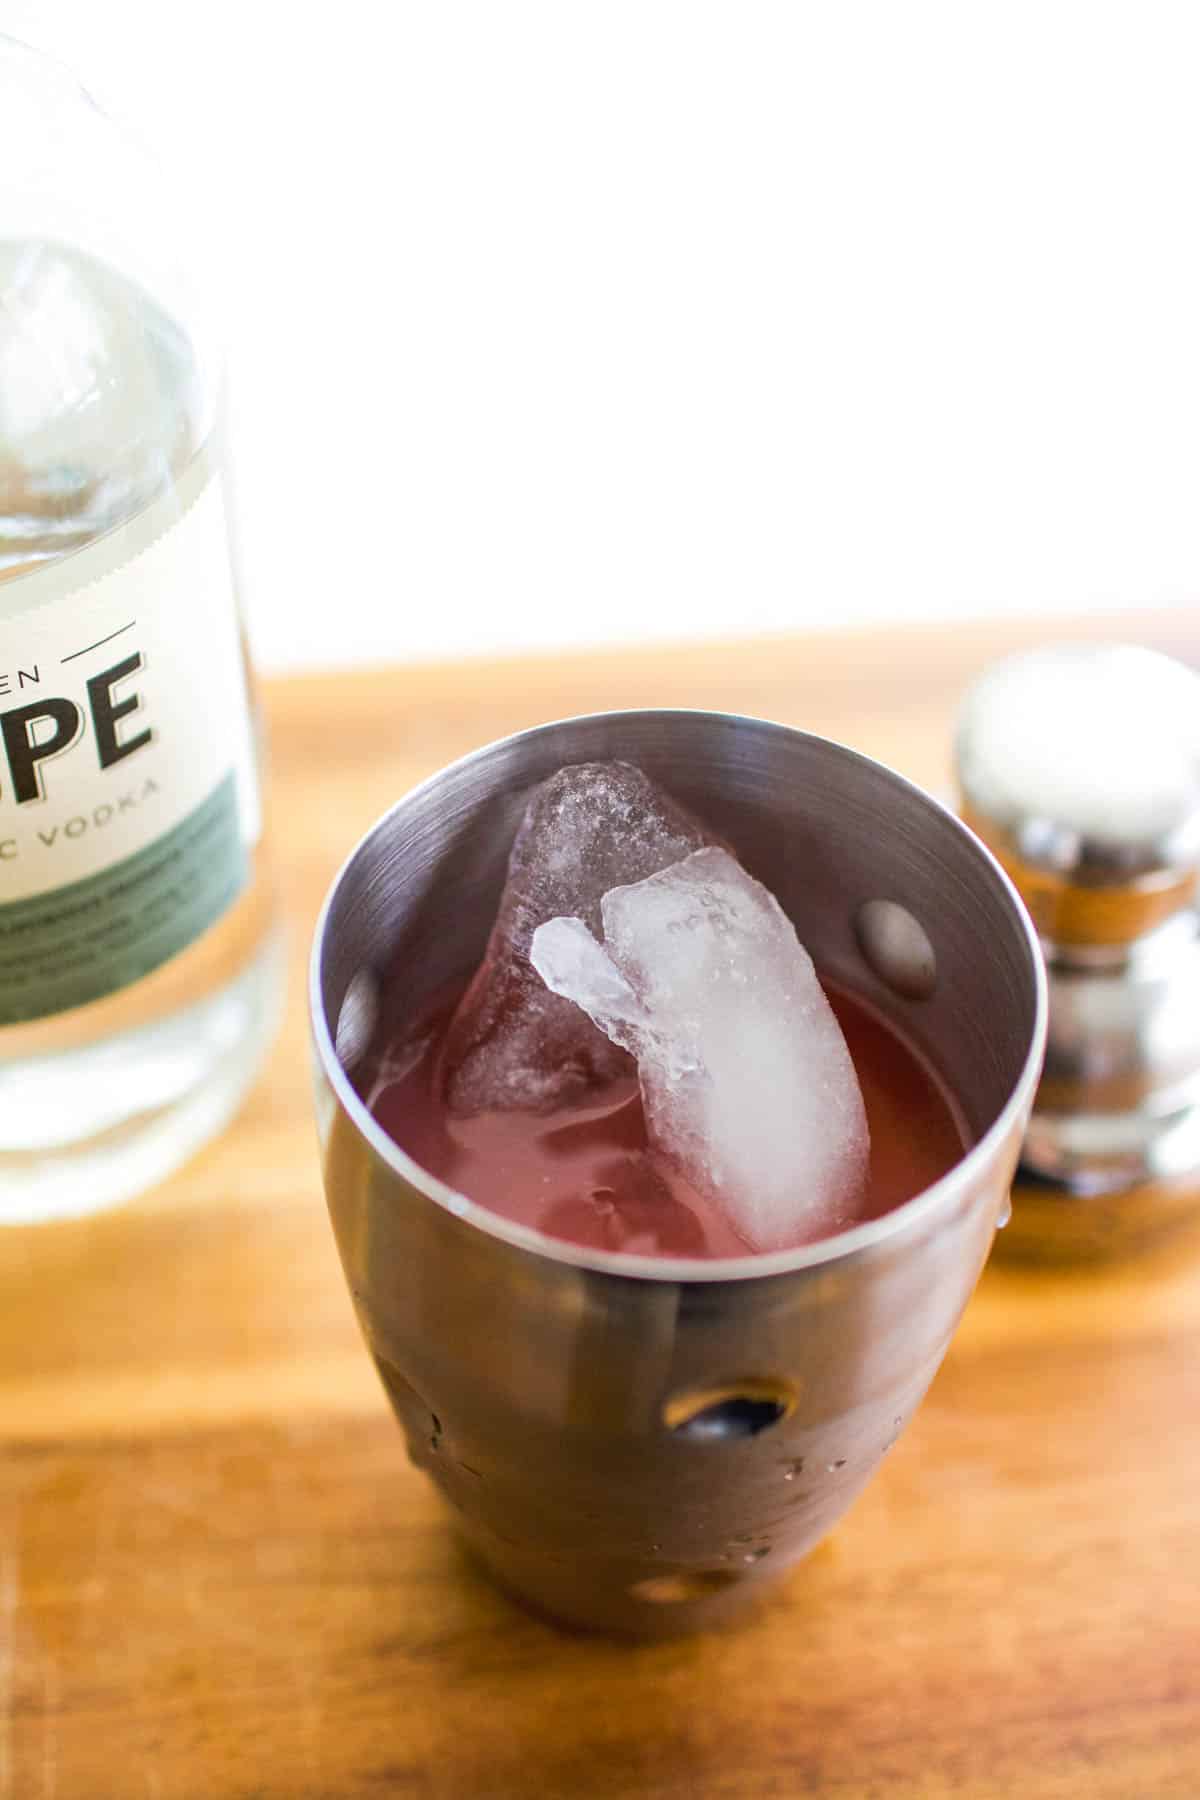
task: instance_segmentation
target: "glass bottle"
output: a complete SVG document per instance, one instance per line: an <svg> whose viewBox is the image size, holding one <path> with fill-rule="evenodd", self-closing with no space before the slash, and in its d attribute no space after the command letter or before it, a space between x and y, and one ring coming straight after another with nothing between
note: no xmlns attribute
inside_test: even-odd
<svg viewBox="0 0 1200 1800"><path fill-rule="evenodd" d="M180 221L155 172L58 64L0 36L0 1224L82 1214L131 1196L159 1179L227 1122L272 1039L281 997L282 954L262 834L258 729L233 574L222 463L219 379L201 305L164 249Z"/></svg>

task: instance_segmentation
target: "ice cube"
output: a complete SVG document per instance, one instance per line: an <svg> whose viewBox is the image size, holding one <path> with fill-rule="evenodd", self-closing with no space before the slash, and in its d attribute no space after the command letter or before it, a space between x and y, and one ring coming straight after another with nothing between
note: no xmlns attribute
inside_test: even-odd
<svg viewBox="0 0 1200 1800"><path fill-rule="evenodd" d="M861 1091L841 1030L794 928L772 895L721 848L705 848L637 883L618 886L602 897L603 947L580 919L554 918L533 932L532 964L555 994L574 1000L605 1033L636 1056L650 1142L714 1203L753 1249L771 1250L851 1224L865 1195L870 1142Z"/></svg>
<svg viewBox="0 0 1200 1800"><path fill-rule="evenodd" d="M511 851L506 885L484 959L450 1023L441 1055L442 1088L450 1111L462 1115L493 1109L547 1112L573 1101L593 1087L633 1071L633 1061L571 1002L548 990L531 967L527 956L535 928L556 915L573 914L599 932L602 895L619 885L636 883L717 839L634 766L622 762L576 764L558 771L534 791Z"/></svg>

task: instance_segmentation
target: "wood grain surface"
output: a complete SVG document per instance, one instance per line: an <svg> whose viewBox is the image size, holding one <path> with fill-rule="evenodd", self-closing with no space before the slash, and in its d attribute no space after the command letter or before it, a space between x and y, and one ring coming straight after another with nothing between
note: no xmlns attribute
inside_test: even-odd
<svg viewBox="0 0 1200 1800"><path fill-rule="evenodd" d="M523 725L583 710L645 704L717 706L790 720L854 743L936 787L946 780L949 723L963 683L987 658L1051 630L1031 625L911 630L307 678L269 684L275 853L291 928L292 988L279 1047L234 1128L172 1180L139 1202L87 1222L0 1233L0 1796L12 1800L281 1800L286 1797L760 1796L1190 1800L1200 1796L1200 1238L1115 1269L1051 1275L990 1266L927 1403L838 1532L742 1625L705 1638L640 1648L560 1632L526 1616L475 1575L423 1479L411 1469L357 1335L323 1208L309 1107L302 970L321 893L353 839L415 780L470 747ZM1200 621L1181 611L1136 622L1140 639L1200 657ZM1121 620L1071 631L1119 636Z"/></svg>

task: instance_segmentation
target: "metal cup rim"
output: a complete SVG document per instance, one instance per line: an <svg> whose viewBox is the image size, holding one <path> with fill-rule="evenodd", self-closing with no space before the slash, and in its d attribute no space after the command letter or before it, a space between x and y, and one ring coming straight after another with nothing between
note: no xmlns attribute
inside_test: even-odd
<svg viewBox="0 0 1200 1800"><path fill-rule="evenodd" d="M918 1232L952 1208L958 1195L973 1188L1020 1117L1028 1112L1042 1067L1048 1027L1047 979L1037 932L1017 890L991 851L944 802L888 765L840 742L795 726L750 715L699 708L635 708L572 715L502 736L464 754L404 792L356 841L333 876L315 925L309 961L308 995L313 1046L323 1074L340 1106L383 1164L447 1212L520 1251L573 1268L639 1281L694 1285L765 1279L866 1260L909 1232ZM1005 1104L987 1131L943 1177L891 1211L818 1242L793 1249L716 1260L591 1250L508 1220L461 1194L420 1165L378 1125L339 1062L323 1003L321 969L329 916L342 883L363 846L399 812L453 772L507 744L526 742L569 726L601 721L640 721L675 717L707 720L719 725L748 726L827 744L861 765L880 771L946 818L966 837L1012 905L1026 941L1035 983L1035 1023L1021 1072Z"/></svg>

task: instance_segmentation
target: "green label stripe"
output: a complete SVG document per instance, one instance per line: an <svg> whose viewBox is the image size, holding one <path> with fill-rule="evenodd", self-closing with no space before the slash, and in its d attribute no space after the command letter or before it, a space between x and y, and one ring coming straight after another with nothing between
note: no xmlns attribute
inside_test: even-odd
<svg viewBox="0 0 1200 1800"><path fill-rule="evenodd" d="M100 872L45 894L0 905L0 1026L30 1021L98 1000L142 978L187 947L226 911L246 884L249 862L240 836L235 779L231 772L200 805L156 841Z"/></svg>

